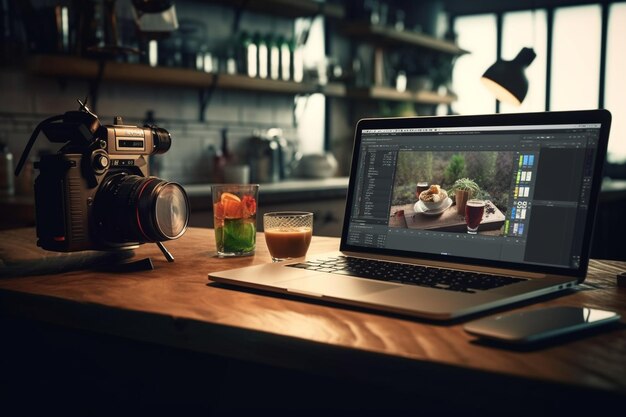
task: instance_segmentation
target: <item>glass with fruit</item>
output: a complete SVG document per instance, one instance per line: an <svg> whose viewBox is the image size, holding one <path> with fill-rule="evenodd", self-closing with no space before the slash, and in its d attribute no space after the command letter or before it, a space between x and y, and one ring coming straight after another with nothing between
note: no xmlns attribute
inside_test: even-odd
<svg viewBox="0 0 626 417"><path fill-rule="evenodd" d="M227 184L223 185L212 185L212 191L215 235L218 257L244 256L254 254L256 241L256 219L258 192L259 184L242 185Z"/></svg>

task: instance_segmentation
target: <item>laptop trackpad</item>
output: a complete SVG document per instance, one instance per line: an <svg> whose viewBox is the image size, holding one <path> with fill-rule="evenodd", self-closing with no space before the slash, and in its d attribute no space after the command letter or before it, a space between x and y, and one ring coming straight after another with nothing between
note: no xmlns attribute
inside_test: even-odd
<svg viewBox="0 0 626 417"><path fill-rule="evenodd" d="M349 299L371 293L394 289L401 285L373 282L360 279L341 276L326 276L314 275L278 283L277 285L296 292L310 293L312 295L320 295Z"/></svg>

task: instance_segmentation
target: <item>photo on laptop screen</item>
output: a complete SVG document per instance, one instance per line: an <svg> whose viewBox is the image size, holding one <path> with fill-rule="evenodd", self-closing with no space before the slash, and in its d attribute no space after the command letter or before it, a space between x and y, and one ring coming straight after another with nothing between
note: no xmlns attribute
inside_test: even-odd
<svg viewBox="0 0 626 417"><path fill-rule="evenodd" d="M395 227L439 231L477 233L494 236L503 236L508 234L510 225L507 221L507 214L511 209L510 204L520 203L519 219L526 218L528 209L522 212L521 207L530 193L530 183L532 179L532 166L529 161L531 155L526 155L527 164L518 170L515 163L516 153L509 151L484 151L444 152L402 150L398 154L397 166L393 186L389 227ZM513 187L517 187L518 201L510 201L510 191ZM523 236L523 228L514 235ZM416 182L415 177L422 178Z"/></svg>
<svg viewBox="0 0 626 417"><path fill-rule="evenodd" d="M594 169L600 165L598 151L601 128L600 123L556 124L450 127L362 129L358 153L346 243L355 248L401 251L403 257L411 253L433 255L433 259L480 259L502 264L532 265L574 270L579 268L589 219L587 215Z"/></svg>

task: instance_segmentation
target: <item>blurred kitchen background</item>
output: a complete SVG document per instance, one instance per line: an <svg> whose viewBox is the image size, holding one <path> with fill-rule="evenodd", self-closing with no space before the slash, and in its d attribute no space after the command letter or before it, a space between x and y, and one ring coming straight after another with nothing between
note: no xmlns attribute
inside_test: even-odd
<svg viewBox="0 0 626 417"><path fill-rule="evenodd" d="M435 0L413 1L375 0L155 0L0 0L0 211L0 228L33 225L32 162L40 155L58 149L41 138L34 150L31 164L20 178L11 177L8 167L14 167L33 128L44 118L78 108L77 99L88 97L88 105L106 124L121 115L126 124L156 124L172 132L172 150L151 160L151 174L184 184L192 202L191 226L211 226L209 183L259 181L261 211L292 209L316 212L315 235L340 235L355 122L364 117L461 114L603 108L613 112L613 125L592 257L626 259L621 239L626 233L626 94L626 1L538 0ZM526 72L531 87L520 108L500 103L479 83L480 75L499 58L512 60L523 47L533 48L537 56Z"/></svg>

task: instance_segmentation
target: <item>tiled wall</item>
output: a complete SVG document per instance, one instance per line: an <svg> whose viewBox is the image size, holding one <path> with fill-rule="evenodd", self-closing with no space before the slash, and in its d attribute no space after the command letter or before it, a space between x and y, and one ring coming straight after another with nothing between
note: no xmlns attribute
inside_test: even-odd
<svg viewBox="0 0 626 417"><path fill-rule="evenodd" d="M97 109L101 120L111 124L115 115L122 115L127 124L141 124L148 110L152 110L158 125L170 131L173 138L173 145L168 153L155 157L161 159L159 175L168 179L188 183L211 182L211 160L210 145L219 146L221 138L220 129L228 128L229 146L244 158L246 142L255 129L278 127L283 129L288 139L297 140L293 116L294 96L241 91L214 91L205 114L205 122L199 122L199 93L198 89L151 85L135 85L124 83L102 82ZM30 75L19 69L0 69L0 142L7 142L16 161L36 124L47 117L77 108L76 98L83 99L89 90L89 82L80 80L61 80ZM206 22L209 42L215 45L226 42L231 33L234 12L231 8L204 4L200 1L177 2L179 21L190 18ZM250 32L293 34L293 20L243 12L240 27ZM32 154L43 148L56 150L57 145L48 143L43 136ZM124 2L120 1L120 9L124 10Z"/></svg>

